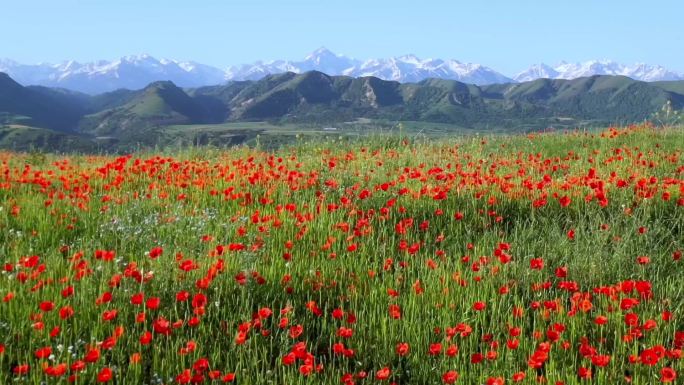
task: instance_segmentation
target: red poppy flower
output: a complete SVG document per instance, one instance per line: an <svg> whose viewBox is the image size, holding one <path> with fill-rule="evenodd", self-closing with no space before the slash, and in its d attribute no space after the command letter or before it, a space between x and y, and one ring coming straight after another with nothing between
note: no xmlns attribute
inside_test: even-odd
<svg viewBox="0 0 684 385"><path fill-rule="evenodd" d="M584 367L580 367L578 370L578 376L583 379L587 379L592 378L592 374L591 369Z"/></svg>
<svg viewBox="0 0 684 385"><path fill-rule="evenodd" d="M523 372L515 372L517 373L513 374L512 378L514 382L520 382L524 380L526 376L527 375Z"/></svg>
<svg viewBox="0 0 684 385"><path fill-rule="evenodd" d="M677 377L677 374L675 370L670 367L663 367L660 372L660 381L663 383L670 383L675 381Z"/></svg>
<svg viewBox="0 0 684 385"><path fill-rule="evenodd" d="M571 203L571 199L567 196L561 196L563 197L559 198L559 202L561 206L562 207L566 207L570 205Z"/></svg>
<svg viewBox="0 0 684 385"><path fill-rule="evenodd" d="M383 368L377 371L375 376L376 380L386 380L390 377L391 373L391 370L387 367L383 367Z"/></svg>
<svg viewBox="0 0 684 385"><path fill-rule="evenodd" d="M85 358L84 356L84 361L88 363L93 363L97 361L100 357L100 350L98 349L91 349L86 352Z"/></svg>
<svg viewBox="0 0 684 385"><path fill-rule="evenodd" d="M35 357L38 359L44 359L49 357L52 353L52 348L49 346L41 348L40 348L35 351Z"/></svg>
<svg viewBox="0 0 684 385"><path fill-rule="evenodd" d="M155 259L162 255L163 253L163 248L158 246L153 248L149 251L149 257L153 259Z"/></svg>
<svg viewBox="0 0 684 385"><path fill-rule="evenodd" d="M145 304L147 309L153 310L157 309L160 305L161 301L160 298L156 297L151 297L146 300L146 304Z"/></svg>
<svg viewBox="0 0 684 385"><path fill-rule="evenodd" d="M402 314L401 313L401 309L398 305L394 304L391 304L389 307L389 313L391 318L396 320L397 319L401 319Z"/></svg>
<svg viewBox="0 0 684 385"><path fill-rule="evenodd" d="M445 372L442 377L442 380L444 384L454 384L459 377L459 375L456 371L452 370Z"/></svg>
<svg viewBox="0 0 684 385"><path fill-rule="evenodd" d="M269 318L272 314L272 310L266 307L265 307L260 309L259 308L258 314L260 318L264 319Z"/></svg>
<svg viewBox="0 0 684 385"><path fill-rule="evenodd" d="M592 364L598 367L604 367L608 365L610 361L611 357L612 356L606 355L595 355L591 357Z"/></svg>
<svg viewBox="0 0 684 385"><path fill-rule="evenodd" d="M98 373L97 378L98 382L102 383L109 382L112 378L112 371L109 367L105 367Z"/></svg>
<svg viewBox="0 0 684 385"><path fill-rule="evenodd" d="M537 270L542 270L544 266L544 262L542 258L532 258L530 261L530 269Z"/></svg>
<svg viewBox="0 0 684 385"><path fill-rule="evenodd" d="M429 345L428 354L433 356L438 355L441 353L442 349L442 344L440 343L434 343Z"/></svg>
<svg viewBox="0 0 684 385"><path fill-rule="evenodd" d="M396 347L396 353L400 356L405 356L409 353L410 349L409 345L410 344L401 342L402 343L398 343Z"/></svg>

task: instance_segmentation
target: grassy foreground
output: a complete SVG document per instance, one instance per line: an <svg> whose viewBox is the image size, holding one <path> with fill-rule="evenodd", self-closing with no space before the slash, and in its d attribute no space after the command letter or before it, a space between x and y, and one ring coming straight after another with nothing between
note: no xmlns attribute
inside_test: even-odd
<svg viewBox="0 0 684 385"><path fill-rule="evenodd" d="M684 131L632 127L601 132L457 139L420 143L390 139L361 142L323 142L270 153L246 148L113 157L0 154L0 384L174 384L197 383L289 384L610 384L678 382L684 366L684 291L682 251L684 243Z"/></svg>

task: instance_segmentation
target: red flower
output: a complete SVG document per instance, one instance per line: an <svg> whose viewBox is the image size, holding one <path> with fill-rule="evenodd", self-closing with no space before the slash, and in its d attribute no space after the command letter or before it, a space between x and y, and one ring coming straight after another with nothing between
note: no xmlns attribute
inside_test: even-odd
<svg viewBox="0 0 684 385"><path fill-rule="evenodd" d="M62 320L68 319L69 318L75 314L74 309L69 306L65 306L59 310L59 315Z"/></svg>
<svg viewBox="0 0 684 385"><path fill-rule="evenodd" d="M28 374L30 370L30 366L27 364L22 364L15 366L12 370L12 372L16 375L24 375Z"/></svg>
<svg viewBox="0 0 684 385"><path fill-rule="evenodd" d="M435 356L440 354L442 350L442 344L440 343L432 343L434 344L430 344L428 352L429 355Z"/></svg>
<svg viewBox="0 0 684 385"><path fill-rule="evenodd" d="M296 359L296 355L293 353L291 352L282 357L282 364L286 366L289 366L295 363L297 358Z"/></svg>
<svg viewBox="0 0 684 385"><path fill-rule="evenodd" d="M442 377L442 380L444 384L454 384L460 375L455 371L454 370L450 370L450 371L445 372Z"/></svg>
<svg viewBox="0 0 684 385"><path fill-rule="evenodd" d="M610 355L595 355L591 357L592 364L598 367L604 367L608 365L610 361L611 357Z"/></svg>
<svg viewBox="0 0 684 385"><path fill-rule="evenodd" d="M344 311L341 309L337 308L332 311L332 317L335 319L342 319L344 316Z"/></svg>
<svg viewBox="0 0 684 385"><path fill-rule="evenodd" d="M580 367L578 370L578 375L579 377L584 379L588 379L592 377L592 374L591 369L583 367Z"/></svg>
<svg viewBox="0 0 684 385"><path fill-rule="evenodd" d="M133 305L140 305L143 303L144 299L144 293L135 293L137 294L133 294L131 297L130 303Z"/></svg>
<svg viewBox="0 0 684 385"><path fill-rule="evenodd" d="M86 366L86 363L83 361L80 360L76 361L71 365L70 370L73 372L77 372L85 370Z"/></svg>
<svg viewBox="0 0 684 385"><path fill-rule="evenodd" d="M104 383L110 381L112 378L112 371L109 367L105 367L98 373L97 378L98 382Z"/></svg>
<svg viewBox="0 0 684 385"><path fill-rule="evenodd" d="M391 373L391 371L388 367L384 367L376 372L375 378L378 380L386 380L390 377Z"/></svg>
<svg viewBox="0 0 684 385"><path fill-rule="evenodd" d="M504 379L501 377L497 377L495 378L491 377L487 379L486 384L487 385L504 385L505 383Z"/></svg>
<svg viewBox="0 0 684 385"><path fill-rule="evenodd" d="M544 262L542 258L534 258L530 260L530 269L537 270L542 270L544 266Z"/></svg>
<svg viewBox="0 0 684 385"><path fill-rule="evenodd" d="M186 301L190 298L190 294L186 291L179 291L176 295L176 301L178 302L182 302Z"/></svg>
<svg viewBox="0 0 684 385"><path fill-rule="evenodd" d="M151 342L153 338L153 334L151 332L147 331L145 331L139 340L142 346L143 345L147 345Z"/></svg>
<svg viewBox="0 0 684 385"><path fill-rule="evenodd" d="M53 349L49 346L46 347L40 348L35 351L35 357L38 359L43 359L48 358L51 354Z"/></svg>
<svg viewBox="0 0 684 385"><path fill-rule="evenodd" d="M192 375L190 369L185 369L183 372L176 377L176 382L180 384L189 384L192 379Z"/></svg>
<svg viewBox="0 0 684 385"><path fill-rule="evenodd" d="M268 318L272 315L272 311L270 308L264 307L265 308L261 308L258 312L259 318L264 319Z"/></svg>
<svg viewBox="0 0 684 385"><path fill-rule="evenodd" d="M84 358L84 361L88 363L93 363L97 361L100 357L100 353L99 349L90 349L86 354Z"/></svg>
<svg viewBox="0 0 684 385"><path fill-rule="evenodd" d="M353 329L341 326L338 330L337 334L339 337L346 338L351 338L353 335Z"/></svg>
<svg viewBox="0 0 684 385"><path fill-rule="evenodd" d="M663 367L660 372L660 381L664 383L668 383L673 382L677 379L677 374L675 370L669 367Z"/></svg>
<svg viewBox="0 0 684 385"><path fill-rule="evenodd" d="M111 321L117 318L118 312L116 309L114 309L110 310L104 311L102 317L103 321Z"/></svg>
<svg viewBox="0 0 684 385"><path fill-rule="evenodd" d="M410 347L408 343L398 343L396 347L396 351L399 356L405 356L409 353L410 349Z"/></svg>
<svg viewBox="0 0 684 385"><path fill-rule="evenodd" d="M483 354L478 352L479 353L475 353L471 354L470 361L470 363L474 364L478 364L482 362L484 360L484 356Z"/></svg>
<svg viewBox="0 0 684 385"><path fill-rule="evenodd" d="M201 293L198 293L193 296L192 302L191 304L193 308L200 308L205 306L207 302L207 299L205 295Z"/></svg>
<svg viewBox="0 0 684 385"><path fill-rule="evenodd" d="M567 267L563 266L564 267L560 267L556 268L555 273L556 277L559 278L566 278L568 270Z"/></svg>
<svg viewBox="0 0 684 385"><path fill-rule="evenodd" d="M562 207L566 207L570 205L571 203L571 199L567 196L561 196L563 197L559 198L559 202L561 206Z"/></svg>
<svg viewBox="0 0 684 385"><path fill-rule="evenodd" d="M49 376L58 377L62 376L66 373L67 369L67 365L64 363L63 363L53 366L49 366L44 369L44 372Z"/></svg>
<svg viewBox="0 0 684 385"><path fill-rule="evenodd" d="M163 251L163 248L158 246L153 248L149 251L149 257L153 259L155 259L162 255Z"/></svg>
<svg viewBox="0 0 684 385"><path fill-rule="evenodd" d="M647 256L640 256L638 257L637 258L637 263L641 265L645 265L649 263L650 263L650 258Z"/></svg>
<svg viewBox="0 0 684 385"><path fill-rule="evenodd" d="M160 305L161 301L160 298L156 297L150 297L152 298L148 298L146 302L146 307L151 310L153 310L157 309Z"/></svg>
<svg viewBox="0 0 684 385"><path fill-rule="evenodd" d="M391 304L389 307L389 313L391 318L396 320L397 319L401 319L402 315L401 313L401 309L398 305L394 304Z"/></svg>
<svg viewBox="0 0 684 385"><path fill-rule="evenodd" d="M295 339L299 337L303 332L303 326L301 325L295 325L289 328L289 336L293 339Z"/></svg>
<svg viewBox="0 0 684 385"><path fill-rule="evenodd" d="M155 333L160 334L169 335L171 332L171 325L169 321L162 317L158 317L153 323L153 329Z"/></svg>
<svg viewBox="0 0 684 385"><path fill-rule="evenodd" d="M660 358L659 354L657 353L655 349L647 349L643 351L642 351L640 355L640 361L645 365L650 366L654 366L659 362Z"/></svg>

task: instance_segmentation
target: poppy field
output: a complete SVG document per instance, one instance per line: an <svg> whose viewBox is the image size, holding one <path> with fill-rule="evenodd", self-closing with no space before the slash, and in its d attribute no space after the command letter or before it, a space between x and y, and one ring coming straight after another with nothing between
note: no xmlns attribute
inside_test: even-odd
<svg viewBox="0 0 684 385"><path fill-rule="evenodd" d="M684 372L684 130L637 126L599 131L453 138L427 141L392 138L305 143L271 152L243 147L232 149L198 149L119 156L0 154L0 384L375 384L640 384L681 383Z"/></svg>

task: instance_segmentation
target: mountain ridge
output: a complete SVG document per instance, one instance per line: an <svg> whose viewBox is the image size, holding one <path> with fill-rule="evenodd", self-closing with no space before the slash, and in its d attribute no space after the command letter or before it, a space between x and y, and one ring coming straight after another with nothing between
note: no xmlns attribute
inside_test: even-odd
<svg viewBox="0 0 684 385"><path fill-rule="evenodd" d="M21 84L63 88L91 94L114 91L121 88L138 90L155 81L169 80L182 87L198 87L224 84L229 81L244 80L258 80L268 75L288 72L301 73L316 70L332 75L344 75L353 77L374 76L382 79L403 82L417 82L430 78L450 79L480 85L527 81L543 78L570 79L595 75L624 75L636 80L653 81L684 80L684 74L669 70L659 65L636 64L630 66L606 60L596 60L579 63L562 62L556 65L536 64L512 76L507 76L489 67L479 64L461 62L457 60L423 59L411 54L387 58L360 60L334 53L322 46L301 60L282 60L260 61L249 64L230 66L224 69L195 62L169 59L157 59L147 54L132 55L109 61L103 60L86 63L67 61L56 64L45 63L32 65L25 65L9 59L0 59L0 72L8 73Z"/></svg>
<svg viewBox="0 0 684 385"><path fill-rule="evenodd" d="M333 76L317 71L310 71L300 74L291 72L269 75L256 81L231 81L224 85L193 88L182 88L169 81L156 81L139 90L120 90L93 96L66 90L33 86L23 87L6 75L0 75L0 127L27 126L51 131L42 135L54 139L56 133L96 141L105 139L116 145L138 143L153 145L164 137L182 134L183 130L170 133L167 128L173 126L205 125L267 121L276 126L286 124L298 126L333 127L358 121L381 122L397 122L408 121L450 125L473 130L496 128L504 131L515 132L561 127L601 126L642 122L651 118L667 104L676 111L684 108L684 81L656 82L652 83L637 81L625 76L598 75L569 80L563 79L537 79L529 82L492 84L480 86L447 79L427 79L413 83L403 83L372 77Z"/></svg>

